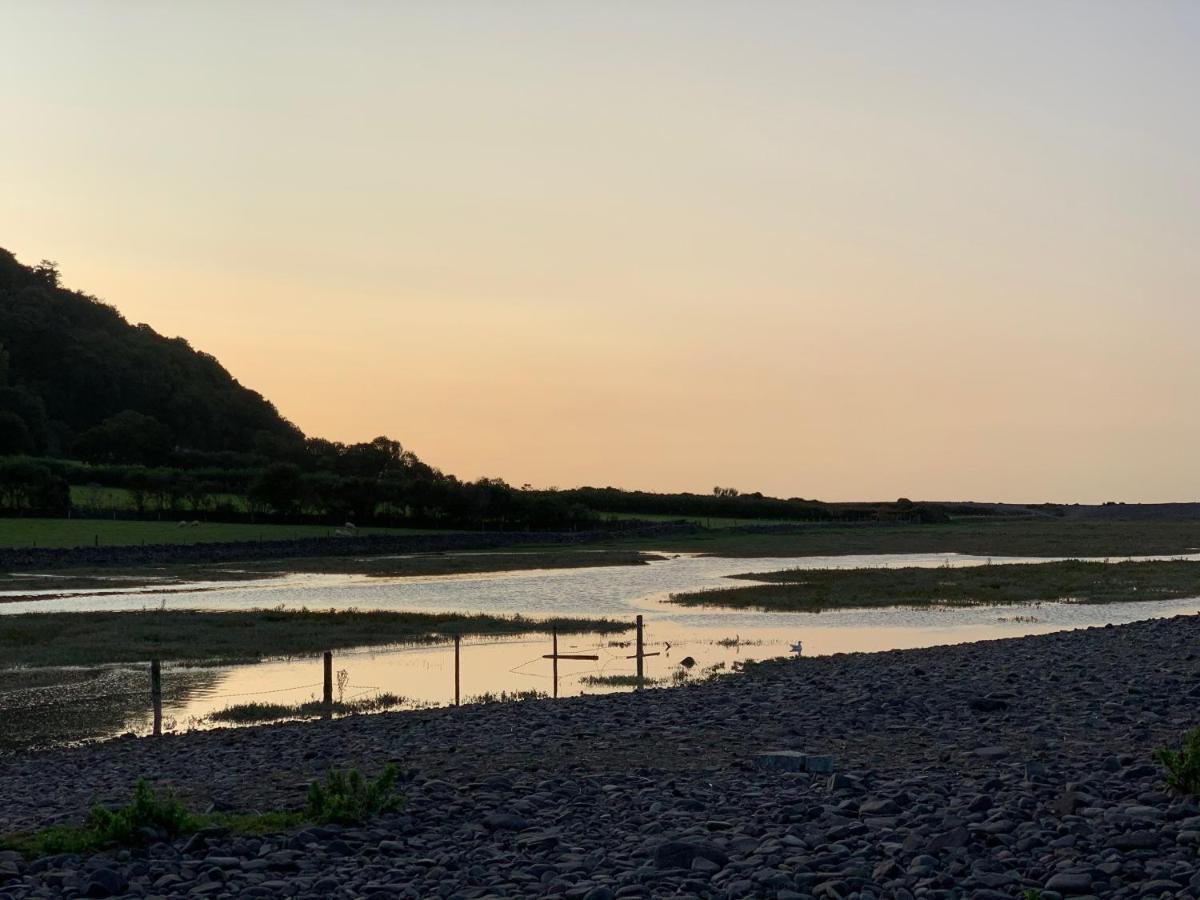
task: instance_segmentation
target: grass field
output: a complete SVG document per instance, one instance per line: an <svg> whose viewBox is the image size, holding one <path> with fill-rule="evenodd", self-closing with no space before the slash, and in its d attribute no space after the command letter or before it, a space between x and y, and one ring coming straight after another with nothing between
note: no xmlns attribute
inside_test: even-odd
<svg viewBox="0 0 1200 900"><path fill-rule="evenodd" d="M743 526L793 524L801 524L800 520L724 517L627 513L597 513L604 522L635 521L651 523L676 522L683 521L716 529Z"/></svg>
<svg viewBox="0 0 1200 900"><path fill-rule="evenodd" d="M273 540L284 540L308 537L325 537L333 534L332 527L314 525L287 525L228 523L203 523L197 526L179 526L177 521L132 521L101 519L0 518L0 548L107 546ZM360 528L356 534L406 534L429 533L427 529Z"/></svg>
<svg viewBox="0 0 1200 900"><path fill-rule="evenodd" d="M1099 521L1040 518L998 520L972 520L933 525L803 525L786 534L740 534L715 531L677 538L633 539L622 543L659 551L694 552L727 557L762 557L908 553L956 553L985 556L1064 557L1117 557L1200 553L1200 520Z"/></svg>
<svg viewBox="0 0 1200 900"><path fill-rule="evenodd" d="M1161 600L1200 596L1200 561L1086 562L1074 561L951 568L792 569L776 572L736 576L770 583L673 594L669 602L683 605L813 612L829 609L945 604L992 605L1061 600L1092 603Z"/></svg>
<svg viewBox="0 0 1200 900"><path fill-rule="evenodd" d="M611 620L565 618L543 619L492 616L366 611L320 611L255 610L242 612L161 611L62 613L36 613L0 616L0 658L5 666L41 666L90 665L151 660L249 662L268 657L314 654L333 649L407 643L431 643L456 635L484 635L547 632L554 626L561 633L612 633L630 630L633 624Z"/></svg>

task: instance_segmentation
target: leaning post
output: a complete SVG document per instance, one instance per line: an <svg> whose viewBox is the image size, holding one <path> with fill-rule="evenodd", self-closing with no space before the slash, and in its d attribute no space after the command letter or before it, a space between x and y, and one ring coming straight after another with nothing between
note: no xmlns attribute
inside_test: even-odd
<svg viewBox="0 0 1200 900"><path fill-rule="evenodd" d="M161 678L161 665L159 659L153 659L151 663L150 670L151 692L151 699L153 714L153 736L161 736L162 730L162 701Z"/></svg>

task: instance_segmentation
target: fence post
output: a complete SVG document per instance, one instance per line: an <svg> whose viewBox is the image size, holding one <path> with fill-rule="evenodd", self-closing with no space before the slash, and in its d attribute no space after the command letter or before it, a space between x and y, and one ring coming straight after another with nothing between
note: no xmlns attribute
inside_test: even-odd
<svg viewBox="0 0 1200 900"><path fill-rule="evenodd" d="M643 615L636 615L636 666L637 690L642 690L644 686L644 651L643 628Z"/></svg>
<svg viewBox="0 0 1200 900"><path fill-rule="evenodd" d="M323 655L323 668L324 672L323 685L323 703L325 707L325 716L330 718L332 713L333 691L333 676L332 655L332 651L325 651Z"/></svg>
<svg viewBox="0 0 1200 900"><path fill-rule="evenodd" d="M150 668L151 692L151 700L153 712L153 736L161 736L162 730L162 702L161 679L161 667L159 659L153 659Z"/></svg>
<svg viewBox="0 0 1200 900"><path fill-rule="evenodd" d="M552 625L552 669L553 691L553 698L557 699L558 695L558 656L557 633L557 627Z"/></svg>
<svg viewBox="0 0 1200 900"><path fill-rule="evenodd" d="M461 635L455 635L454 640L454 704L456 707L460 705L460 663Z"/></svg>

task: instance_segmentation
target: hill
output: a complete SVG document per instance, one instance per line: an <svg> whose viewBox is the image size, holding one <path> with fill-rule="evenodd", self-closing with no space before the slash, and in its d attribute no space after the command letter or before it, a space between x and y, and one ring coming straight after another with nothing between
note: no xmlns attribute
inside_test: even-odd
<svg viewBox="0 0 1200 900"><path fill-rule="evenodd" d="M304 436L262 396L238 383L215 358L191 347L185 339L160 336L149 325L128 323L116 309L89 295L62 288L54 263L25 267L9 252L0 248L0 454L68 455L99 461L159 463L175 449L252 452L270 444L300 445Z"/></svg>

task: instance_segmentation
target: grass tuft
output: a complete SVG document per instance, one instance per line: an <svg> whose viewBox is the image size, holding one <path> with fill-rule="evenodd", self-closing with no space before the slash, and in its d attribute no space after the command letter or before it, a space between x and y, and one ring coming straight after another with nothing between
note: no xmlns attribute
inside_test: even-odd
<svg viewBox="0 0 1200 900"><path fill-rule="evenodd" d="M381 813L399 810L403 805L403 798L394 791L399 772L394 764L388 764L374 781L366 778L355 768L346 772L330 769L324 781L313 782L309 789L305 814L314 822L322 824L358 825Z"/></svg>
<svg viewBox="0 0 1200 900"><path fill-rule="evenodd" d="M1178 751L1167 748L1160 748L1156 753L1156 757L1164 768L1168 785L1178 792L1193 795L1200 795L1200 726L1190 730L1184 737L1184 744Z"/></svg>

